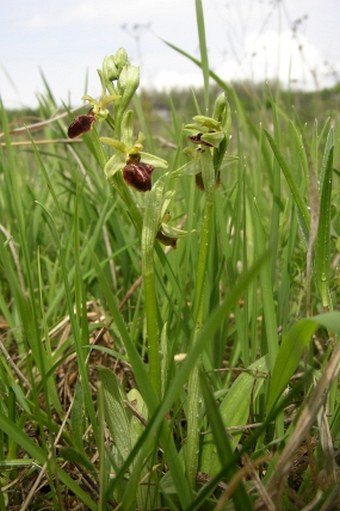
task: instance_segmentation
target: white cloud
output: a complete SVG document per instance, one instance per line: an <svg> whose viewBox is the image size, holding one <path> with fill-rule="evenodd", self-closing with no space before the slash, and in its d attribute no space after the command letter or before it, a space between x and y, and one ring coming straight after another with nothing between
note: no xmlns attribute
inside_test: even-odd
<svg viewBox="0 0 340 511"><path fill-rule="evenodd" d="M45 16L43 16L40 12L39 14L35 14L32 16L24 20L24 21L20 23L19 22L20 26L24 26L28 28L35 29L41 29L45 28L48 24Z"/></svg>
<svg viewBox="0 0 340 511"><path fill-rule="evenodd" d="M319 49L304 37L300 35L298 40L293 37L291 32L286 31L280 34L274 31L268 31L260 35L251 33L245 38L243 50L243 55L239 55L237 60L229 57L223 64L219 66L218 72L224 79L231 80L240 80L244 79L258 81L279 79L282 84L286 85L291 84L308 89L316 86L315 80L317 75L322 73L323 60Z"/></svg>
<svg viewBox="0 0 340 511"><path fill-rule="evenodd" d="M280 34L272 31L263 34L255 41L251 34L246 41L246 49L248 60L252 59L252 70L257 81L264 72L266 78L272 79L278 77L282 82L310 80L310 70L320 65L321 57L319 50L300 35L299 40L294 39L291 32L284 32Z"/></svg>
<svg viewBox="0 0 340 511"><path fill-rule="evenodd" d="M174 87L192 87L190 86L199 87L203 85L201 73L182 73L174 71L160 71L154 75L152 81L146 81L146 85L150 85L158 90L163 90L168 91Z"/></svg>
<svg viewBox="0 0 340 511"><path fill-rule="evenodd" d="M94 30L98 29L98 22L104 26L111 24L120 24L125 22L133 24L149 22L152 19L165 20L173 18L174 13L180 9L182 18L186 11L194 15L194 8L189 3L183 5L183 0L173 0L170 2L155 2L155 0L143 0L143 2L137 2L133 0L95 0L73 1L71 4L62 0L59 3L53 2L41 9L38 15L30 15L28 12L26 17L21 20L21 26L32 28L38 28L59 27L68 25L74 23L88 23L94 26L97 26Z"/></svg>

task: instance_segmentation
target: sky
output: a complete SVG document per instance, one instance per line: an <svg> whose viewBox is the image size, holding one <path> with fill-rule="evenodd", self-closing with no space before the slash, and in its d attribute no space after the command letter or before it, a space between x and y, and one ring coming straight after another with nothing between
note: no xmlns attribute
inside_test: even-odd
<svg viewBox="0 0 340 511"><path fill-rule="evenodd" d="M73 106L80 105L85 92L93 96L101 94L96 68L100 68L104 57L122 47L126 49L132 62L141 67L141 86L146 88L168 89L173 86L202 85L202 80L199 68L165 44L164 39L199 58L199 50L194 0L0 0L0 97L6 108L33 107L37 105L37 97L45 92L43 74L58 103L66 102ZM316 88L331 86L340 81L340 0L202 0L203 4L210 67L228 83L237 80L271 80L279 78L283 85L309 90Z"/></svg>

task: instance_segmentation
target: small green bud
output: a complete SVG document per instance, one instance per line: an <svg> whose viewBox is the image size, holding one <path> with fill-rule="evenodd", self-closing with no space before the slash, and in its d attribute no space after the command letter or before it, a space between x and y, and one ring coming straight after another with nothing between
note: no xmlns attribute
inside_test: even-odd
<svg viewBox="0 0 340 511"><path fill-rule="evenodd" d="M213 118L219 121L222 121L223 116L224 112L228 109L228 104L227 99L225 93L222 92L216 99L213 112Z"/></svg>
<svg viewBox="0 0 340 511"><path fill-rule="evenodd" d="M112 55L108 55L104 58L102 68L105 79L111 82L118 79L122 70L129 62L128 55L124 48L119 48L116 53Z"/></svg>
<svg viewBox="0 0 340 511"><path fill-rule="evenodd" d="M119 48L114 55L115 61L117 66L119 70L122 70L125 65L129 64L129 58L127 53L125 49L123 48Z"/></svg>
<svg viewBox="0 0 340 511"><path fill-rule="evenodd" d="M140 78L140 74L139 67L133 65L127 64L122 70L119 76L118 83L118 90L121 95L121 100L119 106L120 110L124 111L128 105L133 95L137 89L139 85Z"/></svg>
<svg viewBox="0 0 340 511"><path fill-rule="evenodd" d="M124 94L128 92L132 95L138 87L140 79L140 74L139 67L129 64L127 64L122 70L119 77L118 82L118 88L120 92Z"/></svg>
<svg viewBox="0 0 340 511"><path fill-rule="evenodd" d="M102 68L102 74L104 79L110 81L110 82L118 79L119 75L118 69L114 61L114 56L110 55L104 57Z"/></svg>
<svg viewBox="0 0 340 511"><path fill-rule="evenodd" d="M221 129L225 134L227 141L229 138L231 127L231 118L230 107L227 99L224 93L221 93L217 98L214 107L213 117L221 122Z"/></svg>

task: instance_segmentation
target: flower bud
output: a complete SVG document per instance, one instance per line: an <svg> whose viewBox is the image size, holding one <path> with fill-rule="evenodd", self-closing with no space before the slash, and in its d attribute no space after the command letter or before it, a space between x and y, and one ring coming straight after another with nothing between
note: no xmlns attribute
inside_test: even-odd
<svg viewBox="0 0 340 511"><path fill-rule="evenodd" d="M121 95L121 99L120 108L123 112L125 110L130 100L137 89L139 85L140 77L139 67L133 65L127 64L122 70L119 76L118 83L118 90Z"/></svg>
<svg viewBox="0 0 340 511"><path fill-rule="evenodd" d="M226 96L224 92L222 92L217 98L215 102L213 113L213 118L217 120L217 121L221 121L224 117L225 113L228 109L228 102Z"/></svg>
<svg viewBox="0 0 340 511"><path fill-rule="evenodd" d="M106 80L111 81L118 80L120 74L125 65L127 65L129 62L128 56L125 49L121 48L113 55L108 55L104 58L102 67L103 75Z"/></svg>

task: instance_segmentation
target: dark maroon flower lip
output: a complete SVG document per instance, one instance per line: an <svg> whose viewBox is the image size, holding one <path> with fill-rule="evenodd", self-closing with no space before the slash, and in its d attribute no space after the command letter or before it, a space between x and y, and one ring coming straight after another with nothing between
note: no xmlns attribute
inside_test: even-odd
<svg viewBox="0 0 340 511"><path fill-rule="evenodd" d="M213 145L203 140L202 140L201 136L202 138L203 133L198 133L195 135L191 135L188 137L192 143L204 145L208 147L213 147Z"/></svg>
<svg viewBox="0 0 340 511"><path fill-rule="evenodd" d="M205 190L205 188L203 180L202 172L200 172L196 174L195 179L196 184L199 189L203 191ZM216 187L217 187L221 184L220 175L221 174L217 173L216 178Z"/></svg>
<svg viewBox="0 0 340 511"><path fill-rule="evenodd" d="M138 157L133 157L132 159L130 158L127 163L123 169L123 176L126 182L131 186L140 191L147 191L151 189L151 174L154 169L153 165L138 161Z"/></svg>
<svg viewBox="0 0 340 511"><path fill-rule="evenodd" d="M166 235L160 231L159 230L156 236L156 239L166 246L171 246L174 248L176 248L177 240L177 238L173 238Z"/></svg>
<svg viewBox="0 0 340 511"><path fill-rule="evenodd" d="M72 139L77 137L91 129L93 123L96 119L95 115L94 115L91 110L88 114L79 115L73 120L68 129L68 137Z"/></svg>

